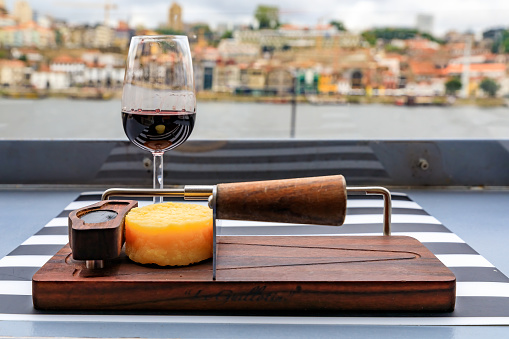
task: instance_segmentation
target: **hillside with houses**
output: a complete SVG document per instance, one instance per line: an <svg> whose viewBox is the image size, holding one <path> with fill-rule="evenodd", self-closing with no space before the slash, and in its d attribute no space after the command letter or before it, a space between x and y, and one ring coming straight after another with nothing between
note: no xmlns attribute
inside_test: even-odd
<svg viewBox="0 0 509 339"><path fill-rule="evenodd" d="M483 32L481 39L471 32L464 33L450 32L439 39L417 29L394 28L374 29L358 33L349 31L338 21L310 26L302 26L291 24L261 24L257 27L247 26L221 27L214 31L204 23L183 23L181 15L186 7L175 3L168 7L168 23L156 29L133 27L122 21L113 26L106 22L93 25L73 25L64 21L45 16L34 17L28 1L17 0L11 12L0 0L0 87L4 96L63 96L105 99L118 95L122 86L125 60L130 39L133 35L184 34L190 36L196 89L200 98L213 100L247 98L269 100L288 100L293 96L313 102L381 102L401 104L453 104L457 99L461 102L489 99L496 105L505 103L503 99L509 96L508 60L504 42L509 41L509 32L502 28ZM277 15L278 8L272 7L265 15Z"/></svg>

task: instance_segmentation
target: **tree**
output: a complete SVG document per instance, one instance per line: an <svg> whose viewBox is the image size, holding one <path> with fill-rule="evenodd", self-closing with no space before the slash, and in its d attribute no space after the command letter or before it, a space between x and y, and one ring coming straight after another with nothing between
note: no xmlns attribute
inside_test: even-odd
<svg viewBox="0 0 509 339"><path fill-rule="evenodd" d="M445 84L446 92L447 94L456 95L456 92L462 88L462 84L460 80L457 78L451 78L453 79L449 79Z"/></svg>
<svg viewBox="0 0 509 339"><path fill-rule="evenodd" d="M200 23L196 24L190 29L194 32L203 32L204 34L208 34L212 33L212 31L209 26L208 24L203 23Z"/></svg>
<svg viewBox="0 0 509 339"><path fill-rule="evenodd" d="M362 35L366 41L367 41L372 45L374 45L377 39L383 39L386 43L394 39L400 39L402 40L413 39L420 36L426 39L439 43L444 43L440 40L427 33L420 32L413 28L375 28L363 32Z"/></svg>
<svg viewBox="0 0 509 339"><path fill-rule="evenodd" d="M263 5L258 5L255 13L255 17L259 24L259 29L275 29L280 25L279 20L279 11L278 7L267 6Z"/></svg>
<svg viewBox="0 0 509 339"><path fill-rule="evenodd" d="M489 78L486 78L482 80L480 84L480 88L491 97L495 97L496 93L500 87L494 80Z"/></svg>
<svg viewBox="0 0 509 339"><path fill-rule="evenodd" d="M63 38L62 32L61 31L57 29L56 31L55 29L55 41L57 45L58 46L62 46L64 41Z"/></svg>
<svg viewBox="0 0 509 339"><path fill-rule="evenodd" d="M155 30L158 34L165 35L181 35L185 33L169 28L159 28Z"/></svg>
<svg viewBox="0 0 509 339"><path fill-rule="evenodd" d="M391 44L385 44L384 47L385 51L389 53L394 53L403 54L407 51L406 50L399 47L395 46Z"/></svg>
<svg viewBox="0 0 509 339"><path fill-rule="evenodd" d="M492 53L503 53L509 51L509 30L504 30L498 34L497 35L491 49Z"/></svg>
<svg viewBox="0 0 509 339"><path fill-rule="evenodd" d="M226 30L228 31L224 32L220 38L220 40L225 39L229 39L233 38L233 32L230 30Z"/></svg>
<svg viewBox="0 0 509 339"><path fill-rule="evenodd" d="M376 43L377 38L375 34L371 31L365 31L361 33L361 35L364 39L365 40L372 46L374 46Z"/></svg>
<svg viewBox="0 0 509 339"><path fill-rule="evenodd" d="M330 22L330 25L335 26L338 30L339 31L346 31L346 29L343 23L343 22L335 20L334 20Z"/></svg>

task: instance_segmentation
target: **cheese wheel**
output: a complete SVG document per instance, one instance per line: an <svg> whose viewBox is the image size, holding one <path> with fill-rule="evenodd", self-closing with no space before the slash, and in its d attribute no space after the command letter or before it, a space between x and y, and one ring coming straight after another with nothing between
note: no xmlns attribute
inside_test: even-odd
<svg viewBox="0 0 509 339"><path fill-rule="evenodd" d="M162 266L181 266L199 262L212 257L213 239L212 216L212 210L205 206L194 204L167 202L132 209L125 217L125 251L131 260L143 264L156 264Z"/></svg>

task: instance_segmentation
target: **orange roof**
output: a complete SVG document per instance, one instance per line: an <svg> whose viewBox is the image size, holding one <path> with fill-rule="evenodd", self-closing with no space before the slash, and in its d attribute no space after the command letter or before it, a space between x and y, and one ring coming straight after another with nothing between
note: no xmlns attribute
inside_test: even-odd
<svg viewBox="0 0 509 339"><path fill-rule="evenodd" d="M0 66L5 66L13 68L20 68L25 67L25 63L23 61L19 60L9 60L3 59L5 60L0 60Z"/></svg>
<svg viewBox="0 0 509 339"><path fill-rule="evenodd" d="M17 49L21 52L25 54L29 54L33 53L35 54L39 54L39 51L36 50L30 47L18 47Z"/></svg>
<svg viewBox="0 0 509 339"><path fill-rule="evenodd" d="M384 57L384 59L399 59L397 60L401 61L407 57L408 56L396 53L386 53Z"/></svg>
<svg viewBox="0 0 509 339"><path fill-rule="evenodd" d="M52 30L51 29L40 26L35 22L33 21L29 21L22 24L15 26L17 30L33 30L47 32L52 32Z"/></svg>
<svg viewBox="0 0 509 339"><path fill-rule="evenodd" d="M157 57L157 62L162 63L173 63L175 59L176 58L174 54L162 54Z"/></svg>
<svg viewBox="0 0 509 339"><path fill-rule="evenodd" d="M82 63L84 62L79 58L74 58L68 55L64 55L66 54L55 57L52 61L52 63L61 63L65 64Z"/></svg>
<svg viewBox="0 0 509 339"><path fill-rule="evenodd" d="M37 24L33 21L28 21L22 24L20 24L17 26L21 29L28 28L33 28L37 27Z"/></svg>
<svg viewBox="0 0 509 339"><path fill-rule="evenodd" d="M476 72L480 73L489 72L506 72L506 65L502 63L484 63L482 64L470 64L469 69L470 72ZM443 73L448 75L451 74L457 74L462 73L464 64L449 64L443 71Z"/></svg>
<svg viewBox="0 0 509 339"><path fill-rule="evenodd" d="M87 62L86 65L89 68L101 68L99 69L105 68L105 65L103 64L98 64L91 62Z"/></svg>
<svg viewBox="0 0 509 339"><path fill-rule="evenodd" d="M456 42L454 43L447 43L446 46L447 49L459 49L464 50L465 48L466 43L464 42Z"/></svg>
<svg viewBox="0 0 509 339"><path fill-rule="evenodd" d="M285 25L281 25L280 28L282 30L296 30L303 29L299 26L294 24L283 24Z"/></svg>
<svg viewBox="0 0 509 339"><path fill-rule="evenodd" d="M119 20L117 29L122 30L128 30L129 28L128 24L126 24L128 23L124 21L120 21Z"/></svg>
<svg viewBox="0 0 509 339"><path fill-rule="evenodd" d="M219 51L216 47L206 46L195 46L193 52L195 56L200 56L203 58L211 59L215 59L219 58Z"/></svg>
<svg viewBox="0 0 509 339"><path fill-rule="evenodd" d="M409 66L412 72L413 73L417 75L438 75L440 74L440 70L436 69L435 65L433 63L424 61L409 61Z"/></svg>

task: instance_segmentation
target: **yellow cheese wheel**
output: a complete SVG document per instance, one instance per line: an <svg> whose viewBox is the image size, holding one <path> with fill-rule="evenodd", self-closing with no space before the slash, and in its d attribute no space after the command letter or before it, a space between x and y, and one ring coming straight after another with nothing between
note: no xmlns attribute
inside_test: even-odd
<svg viewBox="0 0 509 339"><path fill-rule="evenodd" d="M212 257L213 238L212 219L212 210L205 206L194 204L167 202L132 209L125 217L125 250L130 259L141 264L156 264L162 266L181 266L199 262Z"/></svg>

